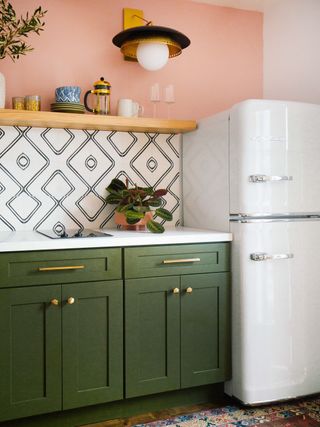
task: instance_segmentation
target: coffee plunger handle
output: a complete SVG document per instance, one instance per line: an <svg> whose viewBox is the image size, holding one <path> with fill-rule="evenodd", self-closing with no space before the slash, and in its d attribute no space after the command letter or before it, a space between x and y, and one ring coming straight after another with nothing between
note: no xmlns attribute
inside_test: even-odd
<svg viewBox="0 0 320 427"><path fill-rule="evenodd" d="M90 90L86 92L84 98L84 103L86 110L93 113L95 111L89 107L87 103L87 98L89 95L89 94L93 93L93 90Z"/></svg>

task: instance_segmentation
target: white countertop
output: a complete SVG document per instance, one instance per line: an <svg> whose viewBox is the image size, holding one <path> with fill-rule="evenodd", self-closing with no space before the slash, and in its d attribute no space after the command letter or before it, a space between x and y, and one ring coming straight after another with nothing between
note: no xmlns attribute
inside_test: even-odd
<svg viewBox="0 0 320 427"><path fill-rule="evenodd" d="M223 242L232 241L232 234L225 232L218 232L211 230L196 229L183 227L173 229L169 229L161 234L156 234L145 231L128 231L112 229L97 230L107 233L112 234L112 237L79 238L65 239L53 239L44 236L34 231L4 231L0 232L0 252L26 251L47 250L67 249L90 248L139 246L154 245L160 245L198 243Z"/></svg>

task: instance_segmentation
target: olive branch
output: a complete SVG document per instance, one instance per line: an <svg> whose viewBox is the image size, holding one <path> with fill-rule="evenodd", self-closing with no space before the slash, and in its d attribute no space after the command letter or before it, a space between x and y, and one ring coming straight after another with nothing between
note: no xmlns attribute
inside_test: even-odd
<svg viewBox="0 0 320 427"><path fill-rule="evenodd" d="M19 58L20 55L24 55L28 52L33 50L32 46L27 45L23 38L27 38L29 33L35 32L39 36L45 24L42 20L47 11L42 10L39 6L30 17L28 11L25 17L21 16L18 19L15 11L10 3L6 0L0 0L0 59L4 59L7 55L14 61Z"/></svg>

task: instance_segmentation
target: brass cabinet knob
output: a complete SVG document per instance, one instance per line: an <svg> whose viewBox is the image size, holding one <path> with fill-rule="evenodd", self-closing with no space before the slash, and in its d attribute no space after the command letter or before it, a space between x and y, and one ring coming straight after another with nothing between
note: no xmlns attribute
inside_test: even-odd
<svg viewBox="0 0 320 427"><path fill-rule="evenodd" d="M188 287L186 290L186 293L192 293L193 291L192 287Z"/></svg>
<svg viewBox="0 0 320 427"><path fill-rule="evenodd" d="M59 304L59 300L55 298L54 298L50 301L51 305L58 306Z"/></svg>
<svg viewBox="0 0 320 427"><path fill-rule="evenodd" d="M71 305L74 304L75 300L75 298L71 297L70 296L67 300L67 304Z"/></svg>
<svg viewBox="0 0 320 427"><path fill-rule="evenodd" d="M179 294L180 293L180 289L179 288L175 288L171 291L175 294Z"/></svg>

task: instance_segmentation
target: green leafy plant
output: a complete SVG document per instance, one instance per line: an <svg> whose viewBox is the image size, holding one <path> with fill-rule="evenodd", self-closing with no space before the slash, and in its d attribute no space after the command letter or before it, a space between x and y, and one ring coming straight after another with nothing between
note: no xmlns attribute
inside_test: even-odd
<svg viewBox="0 0 320 427"><path fill-rule="evenodd" d="M6 0L0 0L0 59L4 59L7 55L14 61L19 58L20 55L24 55L28 52L33 50L33 48L25 43L24 38L27 38L29 34L33 32L39 35L45 24L42 20L47 11L42 10L39 6L30 17L28 12L25 17L22 16L18 18L12 5Z"/></svg>
<svg viewBox="0 0 320 427"><path fill-rule="evenodd" d="M131 189L127 179L125 183L115 177L111 182L106 189L110 193L106 198L107 204L118 205L116 209L119 213L124 213L127 222L130 226L136 224L144 217L146 212L152 211L154 207L154 212L158 217L167 221L172 221L172 214L167 209L161 208L162 202L161 198L167 194L167 189L160 189L156 190L152 187L140 187L135 184ZM149 231L156 233L163 233L164 229L163 225L151 219L146 224Z"/></svg>

